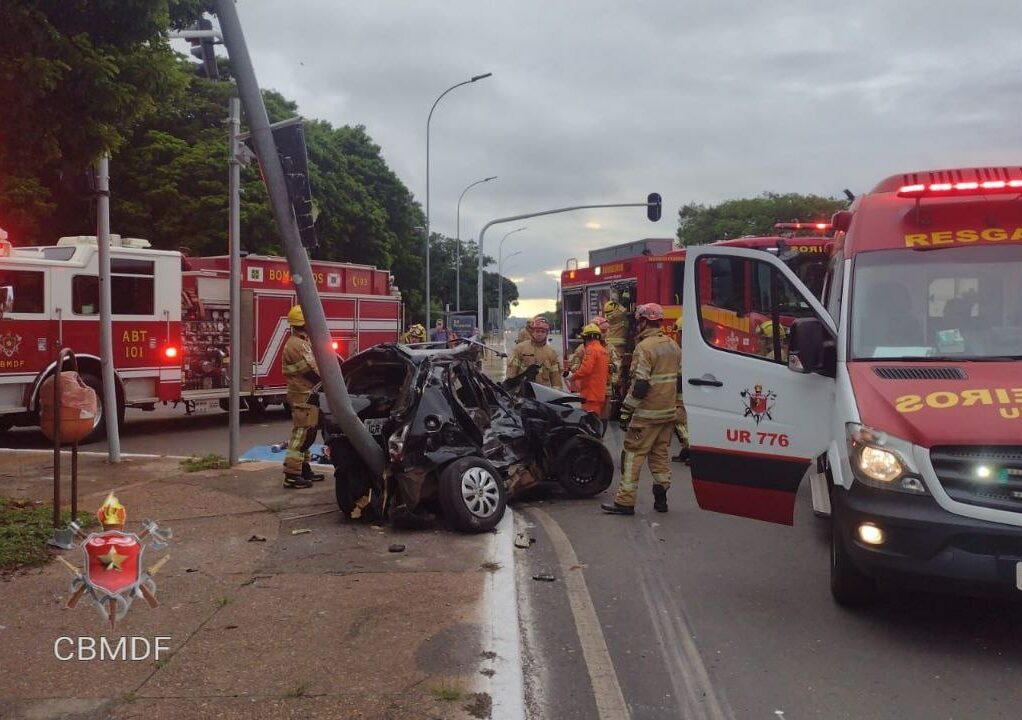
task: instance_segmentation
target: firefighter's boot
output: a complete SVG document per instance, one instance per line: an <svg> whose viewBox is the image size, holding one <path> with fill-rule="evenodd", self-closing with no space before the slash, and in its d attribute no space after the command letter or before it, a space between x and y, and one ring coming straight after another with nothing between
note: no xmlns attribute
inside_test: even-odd
<svg viewBox="0 0 1022 720"><path fill-rule="evenodd" d="M303 463L302 468L302 478L314 482L322 482L326 477L320 473L314 473L309 463Z"/></svg>
<svg viewBox="0 0 1022 720"><path fill-rule="evenodd" d="M312 487L312 480L299 475L289 474L285 474L283 486L284 488L295 489L306 489Z"/></svg>
<svg viewBox="0 0 1022 720"><path fill-rule="evenodd" d="M602 511L607 514L624 515L634 515L635 513L634 507L619 504L615 502L613 503L604 503L600 506Z"/></svg>
<svg viewBox="0 0 1022 720"><path fill-rule="evenodd" d="M654 497L654 502L653 506L656 511L663 513L668 512L667 493L667 489L660 485L654 485L652 489Z"/></svg>

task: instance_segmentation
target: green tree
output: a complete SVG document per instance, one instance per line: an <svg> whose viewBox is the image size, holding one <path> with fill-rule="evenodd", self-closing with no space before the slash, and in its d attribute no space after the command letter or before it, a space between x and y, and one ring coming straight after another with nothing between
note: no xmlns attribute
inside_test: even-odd
<svg viewBox="0 0 1022 720"><path fill-rule="evenodd" d="M105 149L117 150L138 121L153 109L159 97L176 90L181 76L174 71L176 62L164 35L171 22L179 26L195 20L202 6L198 0L92 0L88 2L60 0L9 0L0 4L0 95L3 99L3 121L0 125L0 207L4 207L3 225L18 243L47 242L58 235L86 231L92 226L86 201L68 187Z"/></svg>
<svg viewBox="0 0 1022 720"><path fill-rule="evenodd" d="M828 221L833 213L846 207L846 201L834 198L793 193L783 194L765 192L759 197L724 201L717 205L688 204L679 209L679 224L677 236L682 246L707 244L721 240L750 235L772 235L774 222L804 221Z"/></svg>

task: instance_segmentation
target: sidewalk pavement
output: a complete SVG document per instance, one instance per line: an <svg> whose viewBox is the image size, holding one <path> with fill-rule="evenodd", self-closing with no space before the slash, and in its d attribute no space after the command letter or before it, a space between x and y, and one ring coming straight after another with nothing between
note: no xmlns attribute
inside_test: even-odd
<svg viewBox="0 0 1022 720"><path fill-rule="evenodd" d="M152 609L139 599L113 632L88 603L66 610L70 573L56 561L0 579L0 718L335 718L375 720L491 718L490 684L494 662L487 629L500 619L489 618L483 598L497 535L463 536L444 530L412 532L348 523L336 512L332 477L308 490L285 490L278 464L248 463L224 471L181 472L177 461L165 458L129 458L115 466L92 454L80 459L80 510L94 512L111 489L127 509L127 529L138 531L142 518L151 518L174 532L168 549L150 556L147 563L166 553L171 558L155 578L160 607ZM61 637L171 636L169 660L58 661L53 644ZM0 496L41 500L52 498L52 453L0 452ZM63 552L65 558L81 566L80 550ZM388 552L394 542L406 545L404 553ZM65 489L69 480L69 460L64 456Z"/></svg>

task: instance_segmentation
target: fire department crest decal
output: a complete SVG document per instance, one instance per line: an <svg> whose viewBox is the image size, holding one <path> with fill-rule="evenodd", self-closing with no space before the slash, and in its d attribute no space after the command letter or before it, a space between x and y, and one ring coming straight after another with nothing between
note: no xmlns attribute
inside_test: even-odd
<svg viewBox="0 0 1022 720"><path fill-rule="evenodd" d="M746 410L743 417L752 417L757 425L764 419L773 420L771 413L777 398L776 393L770 390L764 390L762 385L756 384L752 390L746 389L739 392Z"/></svg>
<svg viewBox="0 0 1022 720"><path fill-rule="evenodd" d="M60 558L74 575L70 588L71 596L67 603L67 608L75 608L83 598L89 601L110 624L112 628L125 616L135 598L142 597L152 609L158 607L154 576L170 557L165 555L149 567L145 567L146 551L158 551L164 549L172 534L170 530L161 528L152 520L144 520L141 532L133 533L124 531L126 510L111 492L96 514L104 530L86 534L74 520L69 526L82 541L80 548L84 564L84 570L64 559Z"/></svg>
<svg viewBox="0 0 1022 720"><path fill-rule="evenodd" d="M8 358L13 357L19 350L22 337L14 332L8 332L0 337L0 354Z"/></svg>

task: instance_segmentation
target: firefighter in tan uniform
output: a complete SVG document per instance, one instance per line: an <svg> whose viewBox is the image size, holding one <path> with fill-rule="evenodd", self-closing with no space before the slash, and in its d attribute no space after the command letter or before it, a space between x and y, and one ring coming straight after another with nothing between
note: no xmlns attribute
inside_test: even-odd
<svg viewBox="0 0 1022 720"><path fill-rule="evenodd" d="M532 320L530 319L522 329L520 329L516 338L516 345L520 343L529 341L530 337L529 332L532 326Z"/></svg>
<svg viewBox="0 0 1022 720"><path fill-rule="evenodd" d="M543 316L536 316L529 323L529 340L516 344L507 362L507 379L511 379L523 374L531 365L539 365L540 369L536 377L535 382L560 390L562 386L562 375L559 355L547 342L549 323Z"/></svg>
<svg viewBox="0 0 1022 720"><path fill-rule="evenodd" d="M621 477L614 502L600 505L603 511L612 514L633 515L639 476L643 465L648 462L653 479L654 509L660 512L668 512L666 496L671 483L671 472L668 455L672 434L677 417L677 395L681 353L679 346L661 330L664 315L662 307L652 302L638 307L635 314L638 332L633 353L631 385L621 409L621 427L626 430L621 461Z"/></svg>
<svg viewBox="0 0 1022 720"><path fill-rule="evenodd" d="M401 342L405 344L426 343L427 333L424 326L421 324L412 324L401 337Z"/></svg>
<svg viewBox="0 0 1022 720"><path fill-rule="evenodd" d="M309 403L312 390L320 380L318 370L305 324L302 308L296 304L288 313L288 321L291 327L291 334L283 348L283 372L287 381L287 400L291 407L292 419L292 430L284 459L284 488L309 488L314 481L324 480L323 475L311 472L309 450L316 439L319 423L319 407Z"/></svg>

